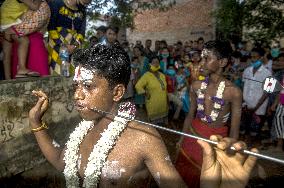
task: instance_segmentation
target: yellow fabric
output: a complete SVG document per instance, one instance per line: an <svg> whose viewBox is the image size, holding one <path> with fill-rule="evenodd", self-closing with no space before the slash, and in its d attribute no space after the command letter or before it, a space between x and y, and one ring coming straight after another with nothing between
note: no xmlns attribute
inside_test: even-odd
<svg viewBox="0 0 284 188"><path fill-rule="evenodd" d="M83 36L81 34L77 34L75 30L69 29L67 29L67 33L64 34L67 36L63 36L61 33L63 29L62 27L57 27L56 30L53 30L49 31L49 38L50 38L47 49L48 49L49 59L49 63L53 62L56 63L54 69L51 71L52 75L60 75L60 72L61 60L59 56L59 51L56 50L55 47L57 45L56 41L59 40L60 40L62 44L70 44L70 43L73 37L74 38L79 40L83 40ZM75 70L75 68L73 64L71 64L70 69L70 74L74 74Z"/></svg>
<svg viewBox="0 0 284 188"><path fill-rule="evenodd" d="M159 74L160 78L164 84L165 88L163 89L162 90L161 84L154 74L149 72L146 72L138 81L136 85L135 84L135 88L138 94L142 94L147 93L146 99L145 103L148 117L151 120L162 118L167 116L168 112L167 92L166 85L166 79L164 74L160 73Z"/></svg>
<svg viewBox="0 0 284 188"><path fill-rule="evenodd" d="M18 0L5 0L0 9L0 21L1 25L9 25L15 23L17 23L17 21L23 13L27 11L28 9L28 8L24 3L20 3L16 1Z"/></svg>

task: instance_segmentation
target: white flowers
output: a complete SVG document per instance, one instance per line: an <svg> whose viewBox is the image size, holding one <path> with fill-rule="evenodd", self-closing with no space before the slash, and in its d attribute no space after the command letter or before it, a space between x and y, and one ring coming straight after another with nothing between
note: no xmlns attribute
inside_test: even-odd
<svg viewBox="0 0 284 188"><path fill-rule="evenodd" d="M207 88L207 83L206 82L202 82L201 84L201 88L199 89L204 90Z"/></svg>
<svg viewBox="0 0 284 188"><path fill-rule="evenodd" d="M221 105L217 103L214 103L213 107L216 109L221 109Z"/></svg>
<svg viewBox="0 0 284 188"><path fill-rule="evenodd" d="M84 173L85 176L83 184L83 187L89 188L92 187L97 187L101 174L101 170L105 164L109 152L114 146L116 141L122 132L126 127L129 120L127 118L131 118L131 115L127 116L127 113L123 112L117 114L120 116L126 117L126 119L116 116L113 122L111 122L101 135L101 138L97 142L92 151L88 159L88 163ZM66 181L67 188L75 188L79 187L79 178L77 175L78 170L77 168L77 164L79 148L80 144L90 129L92 129L94 125L92 121L82 121L75 130L71 133L70 138L66 145L67 147L64 157L65 165L64 173Z"/></svg>
<svg viewBox="0 0 284 188"><path fill-rule="evenodd" d="M204 108L203 104L198 104L197 106L197 110L204 110Z"/></svg>
<svg viewBox="0 0 284 188"><path fill-rule="evenodd" d="M197 103L197 109L198 113L197 117L198 117L203 121L208 122L206 123L211 123L217 120L219 113L220 110L224 104L223 95L225 88L225 81L221 81L216 92L216 96L210 98L214 101L213 108L209 116L205 114L204 101L205 103L205 95L204 93L207 88L208 84L208 81L203 81L201 84L201 88L197 90L197 96L198 94Z"/></svg>
<svg viewBox="0 0 284 188"><path fill-rule="evenodd" d="M66 148L64 156L65 165L64 172L63 171L66 181L66 186L69 188L74 188L79 187L79 179L77 175L77 170L76 163L77 165L79 146L80 144L87 133L94 125L92 121L82 121L75 129L71 134L69 140L66 144Z"/></svg>
<svg viewBox="0 0 284 188"><path fill-rule="evenodd" d="M222 83L221 81L219 85L216 93L216 97L222 99L224 90L225 88L225 81L222 81Z"/></svg>
<svg viewBox="0 0 284 188"><path fill-rule="evenodd" d="M84 174L85 176L84 182L83 186L87 188L94 187L96 187L98 183L100 175L101 175L101 169L102 169L104 165L110 149L113 147L117 139L121 133L125 128L127 124L127 120L119 117L115 117L113 122L112 122L108 125L108 129L107 129L101 134L102 136L94 147L88 159L89 163L88 161L87 167Z"/></svg>

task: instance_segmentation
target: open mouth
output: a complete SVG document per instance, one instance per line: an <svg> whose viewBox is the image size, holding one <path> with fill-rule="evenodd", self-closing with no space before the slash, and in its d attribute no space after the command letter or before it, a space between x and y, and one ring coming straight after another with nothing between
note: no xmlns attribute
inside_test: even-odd
<svg viewBox="0 0 284 188"><path fill-rule="evenodd" d="M75 108L79 111L87 109L88 108L79 103L76 103L75 106Z"/></svg>

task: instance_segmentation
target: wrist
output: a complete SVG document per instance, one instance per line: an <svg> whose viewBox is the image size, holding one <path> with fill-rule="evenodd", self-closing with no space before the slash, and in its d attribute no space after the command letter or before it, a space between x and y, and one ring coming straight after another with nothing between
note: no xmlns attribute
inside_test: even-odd
<svg viewBox="0 0 284 188"><path fill-rule="evenodd" d="M31 126L35 128L31 128L31 131L34 132L38 132L44 129L48 129L48 127L46 123L44 122L40 122L42 123L38 123L37 126Z"/></svg>

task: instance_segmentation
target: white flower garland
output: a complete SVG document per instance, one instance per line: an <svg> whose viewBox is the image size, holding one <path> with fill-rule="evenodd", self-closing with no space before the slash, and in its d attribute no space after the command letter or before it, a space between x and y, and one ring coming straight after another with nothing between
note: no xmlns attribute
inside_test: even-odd
<svg viewBox="0 0 284 188"><path fill-rule="evenodd" d="M128 122L135 117L135 111L129 102L121 106L118 112L118 116L115 117L113 122L111 122L101 135L101 138L97 142L92 151L88 159L88 163L84 173L85 177L83 184L83 187L89 188L92 187L97 187L101 174L101 170L105 164L109 152L113 147L117 140L119 136L126 127ZM64 157L65 165L64 173L66 181L66 188L75 188L79 187L79 178L77 175L78 170L77 165L79 146L83 139L86 135L90 129L92 129L94 125L92 121L82 121L75 130L71 133L70 138L66 145L67 149L66 149Z"/></svg>
<svg viewBox="0 0 284 188"><path fill-rule="evenodd" d="M210 114L212 121L216 121L219 115L219 111L221 108L223 106L215 101L213 105L213 108ZM197 91L198 99L204 100L205 99L205 95L204 92L207 88L208 84L206 82L202 82L201 84L201 88ZM222 99L224 90L225 90L225 81L221 81L216 92L216 97L220 99ZM197 110L199 111L203 111L205 110L204 105L203 103L199 103L198 105L197 103ZM206 115L202 118L200 119L203 121L208 122L208 117L207 119Z"/></svg>
<svg viewBox="0 0 284 188"><path fill-rule="evenodd" d="M78 171L76 166L77 164L78 156L79 146L89 130L93 128L94 124L92 121L82 121L75 129L71 134L69 138L70 138L68 142L66 144L66 148L64 156L65 165L64 172L63 171L65 178L66 182L66 186L69 188L75 188L79 187L79 178L77 175L77 171Z"/></svg>
<svg viewBox="0 0 284 188"><path fill-rule="evenodd" d="M83 187L89 188L92 187L97 187L101 173L101 169L102 169L104 165L110 149L113 147L117 139L126 126L128 121L126 119L118 117L115 117L113 122L112 122L108 125L108 129L107 129L102 133L101 134L102 136L94 147L88 159L88 163L84 174L85 176Z"/></svg>

